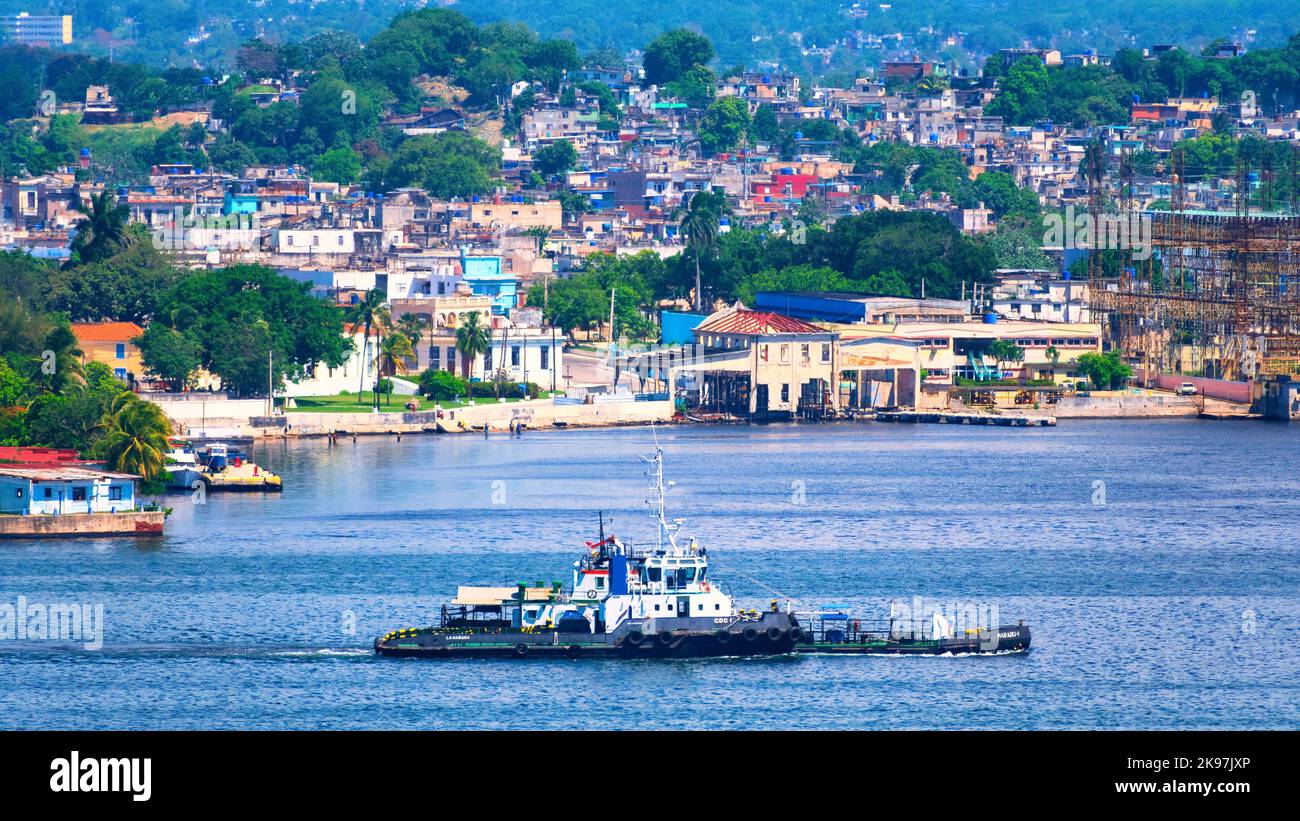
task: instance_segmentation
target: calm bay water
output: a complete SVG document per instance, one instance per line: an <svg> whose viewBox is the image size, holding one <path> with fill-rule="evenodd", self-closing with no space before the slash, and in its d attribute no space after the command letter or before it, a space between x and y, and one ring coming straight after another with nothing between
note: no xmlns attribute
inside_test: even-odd
<svg viewBox="0 0 1300 821"><path fill-rule="evenodd" d="M277 443L257 447L254 458L285 476L283 495L210 495L204 506L178 495L163 539L0 542L0 602L83 603L104 606L105 642L97 652L62 642L0 641L0 728L1294 728L1300 725L1300 475L1300 426L1179 420L1068 422L1055 429L1018 430L887 424L663 429L658 434L667 456L670 510L709 550L715 573L743 603L762 607L772 595L755 579L804 603L848 602L865 617L884 616L890 599L975 603L1033 627L1034 650L1018 656L947 658L793 658L664 662L435 662L376 658L369 642L391 628L430 623L458 585L564 579L603 509L611 532L633 542L653 538L640 455L652 448L649 429L527 433L521 438L427 437Z"/></svg>

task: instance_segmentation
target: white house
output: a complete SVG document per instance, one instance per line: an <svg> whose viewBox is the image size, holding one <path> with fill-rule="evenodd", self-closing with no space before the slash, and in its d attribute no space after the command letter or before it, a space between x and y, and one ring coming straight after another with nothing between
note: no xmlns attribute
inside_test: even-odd
<svg viewBox="0 0 1300 821"><path fill-rule="evenodd" d="M31 515L105 513L127 512L136 509L135 484L137 477L127 474L93 470L80 467L0 467L0 514Z"/></svg>
<svg viewBox="0 0 1300 821"><path fill-rule="evenodd" d="M372 328L369 347L365 345L365 326L350 327L353 349L341 367L333 368L318 363L309 377L296 381L286 381L285 389L277 395L293 397L306 396L335 396L346 390L350 393L356 393L359 389L368 391L374 386L377 376L379 334L377 329Z"/></svg>

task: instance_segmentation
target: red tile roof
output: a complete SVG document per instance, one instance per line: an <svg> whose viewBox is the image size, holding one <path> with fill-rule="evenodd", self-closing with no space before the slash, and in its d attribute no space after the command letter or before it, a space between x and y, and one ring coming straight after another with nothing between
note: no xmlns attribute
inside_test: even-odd
<svg viewBox="0 0 1300 821"><path fill-rule="evenodd" d="M144 329L135 323L129 322L103 322L99 323L72 323L71 328L77 339L82 342L125 342L143 334Z"/></svg>
<svg viewBox="0 0 1300 821"><path fill-rule="evenodd" d="M695 329L695 333L750 334L791 333L825 333L823 329L802 320L770 312L762 312L743 309L739 309L707 320Z"/></svg>

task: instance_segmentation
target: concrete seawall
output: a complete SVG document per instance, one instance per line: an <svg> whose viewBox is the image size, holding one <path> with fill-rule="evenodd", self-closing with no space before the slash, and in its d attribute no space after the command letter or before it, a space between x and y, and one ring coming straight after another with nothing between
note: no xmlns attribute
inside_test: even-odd
<svg viewBox="0 0 1300 821"><path fill-rule="evenodd" d="M94 513L47 515L0 515L0 538L63 537L116 535L158 535L162 533L166 513L162 511L141 511L122 513Z"/></svg>
<svg viewBox="0 0 1300 821"><path fill-rule="evenodd" d="M643 424L670 421L674 412L672 401L617 402L582 405L557 405L548 399L529 402L501 403L489 402L442 411L441 419L435 411L383 413L323 413L293 412L285 414L285 426L245 426L253 435L264 437L325 435L332 431L340 433L381 434L393 432L416 433L439 427L449 433L485 424L496 430L506 430L517 418L530 428L563 427L586 427Z"/></svg>
<svg viewBox="0 0 1300 821"><path fill-rule="evenodd" d="M1134 396L1115 396L1065 397L1050 408L1052 414L1059 418L1135 418L1196 417L1201 409L1200 401L1195 397L1146 395Z"/></svg>

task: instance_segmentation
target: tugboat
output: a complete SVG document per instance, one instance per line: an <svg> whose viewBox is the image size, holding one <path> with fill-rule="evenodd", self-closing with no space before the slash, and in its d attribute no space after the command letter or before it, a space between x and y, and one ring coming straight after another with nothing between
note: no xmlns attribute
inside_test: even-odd
<svg viewBox="0 0 1300 821"><path fill-rule="evenodd" d="M442 606L438 626L397 629L373 641L377 655L438 658L668 658L778 655L809 652L841 654L957 654L1029 649L1029 631L1024 625L978 630L959 636L939 617L927 636L891 619L887 627L864 626L846 609L825 610L816 614L782 611L775 599L766 610L740 609L710 574L707 551L692 539L683 547L677 541L680 519L671 523L665 518L663 452L657 445L653 455L642 459L649 464L658 539L653 547L637 548L605 534L602 516L598 541L590 542L573 566L572 581L566 592L560 582L519 583L511 587L459 587L455 599Z"/></svg>
<svg viewBox="0 0 1300 821"><path fill-rule="evenodd" d="M657 446L653 457L642 457L650 466L659 539L654 547L636 548L604 534L603 519L599 541L587 542L583 557L574 563L571 587L566 593L559 582L509 587L460 587L456 599L442 608L439 626L398 630L375 640L374 648L380 655L448 658L617 657L629 658L773 655L791 653L807 636L793 614L774 608L764 612L738 609L731 598L709 574L707 551L693 541L679 546L676 535L681 522L668 523L664 510L663 452Z"/></svg>

